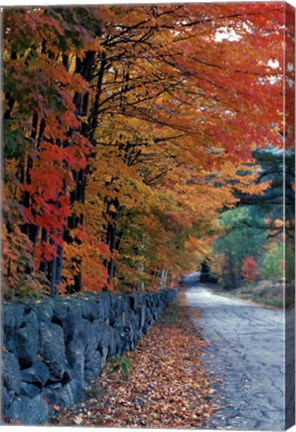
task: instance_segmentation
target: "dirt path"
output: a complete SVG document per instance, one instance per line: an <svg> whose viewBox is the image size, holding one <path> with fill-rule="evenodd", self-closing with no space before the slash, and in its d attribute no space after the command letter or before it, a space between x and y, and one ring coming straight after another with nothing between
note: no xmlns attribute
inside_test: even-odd
<svg viewBox="0 0 296 432"><path fill-rule="evenodd" d="M280 310L268 309L239 300L216 295L189 278L186 296L193 311L197 308L201 311L201 318L194 320L196 327L210 344L205 355L202 357L204 364L212 374L217 374L223 378L223 384L216 387L223 397L217 401L225 404L224 408L217 411L207 426L211 428L250 430L284 430L284 388L285 384L284 369L284 313Z"/></svg>

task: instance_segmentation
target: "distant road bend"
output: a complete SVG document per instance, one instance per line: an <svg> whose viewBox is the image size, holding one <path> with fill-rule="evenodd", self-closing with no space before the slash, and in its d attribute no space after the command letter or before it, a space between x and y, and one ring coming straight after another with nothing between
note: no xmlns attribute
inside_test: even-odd
<svg viewBox="0 0 296 432"><path fill-rule="evenodd" d="M284 314L282 310L265 308L236 299L229 298L214 294L207 288L199 286L198 279L199 274L195 273L186 277L184 281L187 286L186 295L189 305L193 308L198 308L201 312L201 319L194 319L196 326L210 345L202 358L211 374L219 376L223 379L222 384L216 384L216 388L221 396L217 401L226 407L218 410L208 426L212 429L266 430L273 431L285 429L284 412L284 388L285 384L284 367Z"/></svg>

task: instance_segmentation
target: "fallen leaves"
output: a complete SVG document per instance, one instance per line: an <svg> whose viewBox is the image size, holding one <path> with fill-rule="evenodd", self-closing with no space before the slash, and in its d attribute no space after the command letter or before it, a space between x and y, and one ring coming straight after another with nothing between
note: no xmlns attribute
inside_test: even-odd
<svg viewBox="0 0 296 432"><path fill-rule="evenodd" d="M181 302L170 307L159 321L140 342L135 352L129 352L124 357L132 366L127 373L118 368L115 371L112 362L108 362L101 375L89 390L90 398L62 415L59 424L68 425L74 424L86 426L90 425L120 427L147 427L151 428L170 427L192 428L206 426L208 420L217 407L212 401L214 394L204 368L199 359L206 343L198 334L190 318L188 308Z"/></svg>
<svg viewBox="0 0 296 432"><path fill-rule="evenodd" d="M74 423L78 425L81 425L83 422L83 415L81 412L80 414L74 417L73 418Z"/></svg>

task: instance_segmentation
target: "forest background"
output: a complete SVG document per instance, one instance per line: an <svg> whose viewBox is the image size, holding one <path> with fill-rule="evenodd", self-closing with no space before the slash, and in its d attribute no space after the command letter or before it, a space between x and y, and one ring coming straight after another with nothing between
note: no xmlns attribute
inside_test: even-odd
<svg viewBox="0 0 296 432"><path fill-rule="evenodd" d="M196 269L205 258L210 257L212 271L224 287L231 290L245 284L267 279L280 288L284 277L293 280L293 222L294 110L292 101L294 92L293 13L285 2L185 4L44 8L5 9L3 22L4 112L2 264L5 297L52 295L102 289L130 290L157 289L176 286L182 273Z"/></svg>

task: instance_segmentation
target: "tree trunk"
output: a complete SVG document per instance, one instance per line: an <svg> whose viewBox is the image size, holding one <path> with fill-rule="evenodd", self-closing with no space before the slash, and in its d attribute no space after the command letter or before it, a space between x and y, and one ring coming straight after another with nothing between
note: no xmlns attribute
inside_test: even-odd
<svg viewBox="0 0 296 432"><path fill-rule="evenodd" d="M57 286L57 256L55 255L48 265L48 279L50 283L50 295L51 297L55 297L58 293ZM54 241L50 241L51 244L55 246L55 249L57 253L57 245Z"/></svg>
<svg viewBox="0 0 296 432"><path fill-rule="evenodd" d="M84 60L76 59L76 66L75 73L79 73L87 83L91 81L93 77L94 67L96 60L94 51L89 51L85 56ZM76 185L74 190L70 194L70 202L72 205L76 202L84 203L85 199L85 191L84 191L86 183L85 174L85 170L82 169L78 172L73 172L73 176ZM65 241L70 244L74 242L79 243L79 240L72 238L69 231L78 227L79 224L83 225L83 213L79 214L73 213L68 219L64 237ZM76 92L73 99L76 109L76 115L86 115L89 99L88 95L83 95L80 93ZM74 285L67 287L67 292L72 293L81 291L82 287L81 280L82 282L81 269L79 269L77 274L74 277ZM62 256L62 251L59 252L60 259L58 263L58 280L61 276ZM81 258L73 258L73 267L81 267ZM87 137L87 133L88 131L86 126L83 122L80 129L83 136ZM65 56L64 64L69 64L67 59ZM73 130L69 132L70 137L74 132Z"/></svg>
<svg viewBox="0 0 296 432"><path fill-rule="evenodd" d="M116 223L114 225L110 225L110 249L111 253L115 250L116 244L116 234L117 230ZM109 281L111 282L113 279L115 271L115 265L114 260L115 259L111 258L108 264L108 269Z"/></svg>
<svg viewBox="0 0 296 432"><path fill-rule="evenodd" d="M42 271L46 276L48 269L48 263L47 259L45 259L41 262L40 267L40 271ZM48 233L47 231L43 226L41 236L41 241L45 243L49 242L48 241Z"/></svg>

